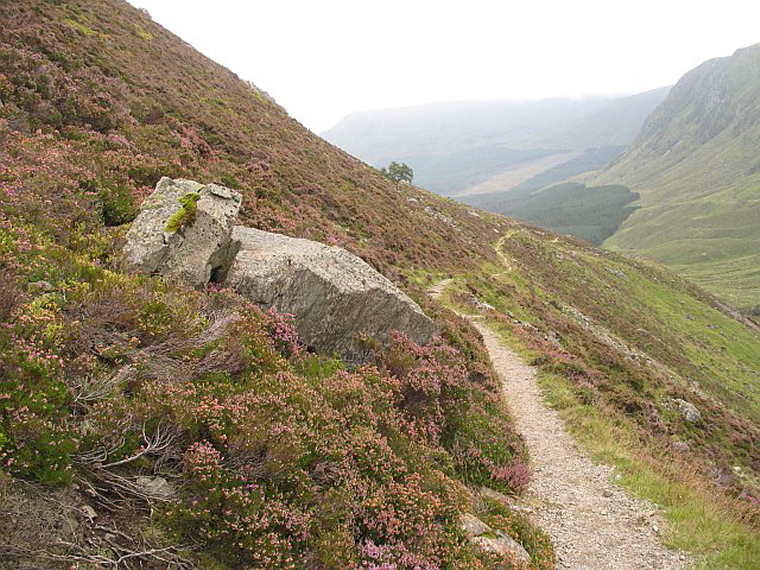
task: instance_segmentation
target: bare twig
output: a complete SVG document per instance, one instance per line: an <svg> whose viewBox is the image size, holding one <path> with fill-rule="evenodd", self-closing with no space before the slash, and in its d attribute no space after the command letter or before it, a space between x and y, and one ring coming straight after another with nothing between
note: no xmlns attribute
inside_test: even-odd
<svg viewBox="0 0 760 570"><path fill-rule="evenodd" d="M145 445L138 453L130 457L117 461L106 464L100 466L101 469L106 469L126 464L136 460L145 455L152 454L157 454L169 447L174 442L174 436L171 432L163 431L160 423L150 438L146 433L144 424L142 428L142 435Z"/></svg>

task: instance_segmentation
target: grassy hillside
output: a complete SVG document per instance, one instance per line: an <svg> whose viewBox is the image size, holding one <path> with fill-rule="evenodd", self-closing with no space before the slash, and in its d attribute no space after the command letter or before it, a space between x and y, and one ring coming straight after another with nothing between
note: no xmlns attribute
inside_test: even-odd
<svg viewBox="0 0 760 570"><path fill-rule="evenodd" d="M760 44L737 51L732 57L708 61L685 75L672 90L669 96L648 119L638 138L622 158L597 179L600 184L624 184L640 194L639 208L605 244L610 248L642 254L662 262L710 290L735 306L747 309L757 305L760 299L760 190L760 167L758 162L757 145L760 135Z"/></svg>
<svg viewBox="0 0 760 570"><path fill-rule="evenodd" d="M622 154L625 149L625 146L610 146L612 147L594 148L586 149L580 156L549 169L512 188L509 192L529 192L541 189L570 179L581 174L602 170Z"/></svg>
<svg viewBox="0 0 760 570"><path fill-rule="evenodd" d="M500 264L457 276L448 289L448 302L465 312L478 314L538 367L546 399L559 411L570 429L598 460L615 465L621 481L635 493L652 499L663 507L674 528L666 537L668 544L697 553L699 568L755 568L760 562L757 537L760 530L756 500L760 473L760 355L757 351L760 331L755 323L737 321L713 298L659 266L642 263L536 229L515 227L499 240ZM686 420L679 406L679 399L694 405L702 414L696 423ZM716 493L715 481L725 490L734 487L727 495Z"/></svg>
<svg viewBox="0 0 760 570"><path fill-rule="evenodd" d="M533 570L553 568L555 560L545 535L512 509L476 500L476 488L485 485L513 495L523 491L529 478L528 457L512 425L480 338L468 322L422 294L422 286L451 275L460 286L459 305L477 295L499 309L492 320L565 385L568 395L615 422L637 446L641 464L655 463L672 438L688 444L683 460L696 473L690 480L668 475L688 490L709 489L696 506L732 505L725 518L735 527L697 552L752 553L735 543L757 528L757 378L760 338L756 326L737 320L713 298L666 272L407 187L397 189L374 170L304 130L261 92L215 64L121 0L23 1L0 4L0 400L0 557L18 568L428 568L490 569L500 562L472 548L458 526L458 516L469 509L520 541L533 557ZM262 312L228 290L195 291L122 272L119 251L140 201L163 175L225 183L244 195L243 223L347 247L404 287L437 323L439 335L423 348L399 336L367 366L351 370L338 360L305 353L284 316ZM704 424L686 425L672 406L672 397L691 401L703 412Z"/></svg>

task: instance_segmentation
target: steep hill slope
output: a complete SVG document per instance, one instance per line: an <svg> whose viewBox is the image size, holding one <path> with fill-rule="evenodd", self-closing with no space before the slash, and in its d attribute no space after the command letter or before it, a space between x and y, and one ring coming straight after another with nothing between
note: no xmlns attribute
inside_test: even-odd
<svg viewBox="0 0 760 570"><path fill-rule="evenodd" d="M629 150L595 182L602 184L612 183L625 185L640 194L639 208L605 244L610 248L644 254L668 265L737 306L748 308L760 303L760 164L757 151L760 136L760 44L736 51L733 56L708 61L685 75L672 90L669 96L648 118L640 134Z"/></svg>
<svg viewBox="0 0 760 570"><path fill-rule="evenodd" d="M397 189L374 170L306 131L261 92L215 64L121 0L21 1L0 4L0 372L0 562L22 568L118 567L131 568L489 568L498 562L472 547L458 524L460 514L470 510L527 547L536 570L555 566L546 537L513 509L474 499L480 486L518 494L530 478L524 447L511 422L479 336L469 324L422 294L422 287L450 274L459 289L452 302L476 307L472 294L495 306L489 318L556 378L566 397L615 422L646 468L677 480L660 454L676 441L687 445L682 464L696 473L683 489L709 489L694 505L725 508L725 519L740 529L694 548L698 554L732 551L750 560L758 462L757 376L760 335L753 323L739 320L712 297L666 272L407 187ZM404 287L436 322L439 336L422 348L399 336L366 367L351 369L338 360L305 353L284 316L263 313L227 290L196 291L123 272L119 251L139 201L163 175L222 182L243 193L242 223L346 246ZM687 400L700 409L704 422L693 426L680 416L673 399ZM704 517L690 516L681 526L702 529Z"/></svg>

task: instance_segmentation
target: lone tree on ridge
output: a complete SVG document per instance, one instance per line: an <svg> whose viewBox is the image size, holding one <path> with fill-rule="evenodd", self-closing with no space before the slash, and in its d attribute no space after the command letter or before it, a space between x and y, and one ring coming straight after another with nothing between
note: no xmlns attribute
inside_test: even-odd
<svg viewBox="0 0 760 570"><path fill-rule="evenodd" d="M398 189L401 181L412 184L411 183L413 179L413 169L404 163L400 163L393 161L388 167L384 167L380 169L381 174L393 181Z"/></svg>

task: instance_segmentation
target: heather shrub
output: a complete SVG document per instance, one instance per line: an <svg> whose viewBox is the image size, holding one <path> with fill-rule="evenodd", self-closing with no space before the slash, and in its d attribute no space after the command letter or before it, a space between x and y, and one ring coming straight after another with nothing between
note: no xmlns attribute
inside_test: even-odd
<svg viewBox="0 0 760 570"><path fill-rule="evenodd" d="M0 253L0 272L3 272L5 278L0 283L0 323L7 323L11 318L15 310L20 304L22 300L23 292L18 283L14 278L13 273L8 269L11 265L11 261L5 259Z"/></svg>
<svg viewBox="0 0 760 570"><path fill-rule="evenodd" d="M106 226L117 226L130 222L137 216L138 210L133 192L129 188L122 186L116 186L104 185L98 190L96 204Z"/></svg>
<svg viewBox="0 0 760 570"><path fill-rule="evenodd" d="M0 430L5 436L4 450L8 457L4 466L13 474L51 484L69 482L71 477L71 455L76 448L76 437L67 408L71 400L62 376L63 368L62 363L48 339L44 339L45 329L37 323L31 332L32 324L26 324L27 337L21 328L11 325L0 332ZM44 319L55 318L45 315Z"/></svg>
<svg viewBox="0 0 760 570"><path fill-rule="evenodd" d="M462 482L481 480L467 473L495 473L514 487L509 473L521 451L505 429L504 445L470 441L481 434L464 425L483 413L497 426L504 411L494 404L495 384L475 334L449 315L427 306L441 326L442 338L423 348L400 337L370 365L350 370L341 362L306 353L288 316L259 310L227 290L192 291L154 279L120 274L118 256L125 225L161 175L220 181L245 193L240 223L344 245L393 278L412 266L454 269L492 254L486 241L471 238L493 228L473 216L459 216L456 232L443 219L457 208L440 203L441 218L414 206L370 169L357 170L355 161L302 131L274 105L182 44L174 45L148 18L141 22L139 45L123 46L123 30L133 30L128 7L116 11L100 1L46 4L38 10L25 1L2 5L5 26L0 28L0 264L7 279L0 287L0 455L3 471L34 481L63 484L73 477L92 485L94 506L112 513L132 509L124 518L172 535L178 544L191 544L205 567L310 568L483 568L457 527L458 514L469 504ZM159 506L128 485L137 475L164 475L176 489L176 497ZM456 453L469 445L485 458L465 464ZM167 517L147 518L148 506ZM155 75L154 61L162 61L162 74Z"/></svg>
<svg viewBox="0 0 760 570"><path fill-rule="evenodd" d="M157 400L164 401L193 436L210 438L192 445L186 456L189 495L171 510L171 524L181 535L203 543L222 560L233 566L248 564L266 568L299 567L318 556L324 561L336 557L348 561L378 561L360 544L375 544L383 553L382 558L399 564L398 568L435 567L463 548L450 538L463 500L452 480L433 469L411 464L405 457L420 452L405 431L408 427L386 398L399 388L372 368L353 373L339 370L327 376L306 378L291 371L283 360L284 370L257 374L243 390L232 390L225 396L218 385L175 386ZM343 542L334 550L328 547L325 536L341 536ZM392 443L384 434L392 434Z"/></svg>
<svg viewBox="0 0 760 570"><path fill-rule="evenodd" d="M399 381L400 401L399 405L413 435L430 445L441 445L450 455L454 468L467 481L474 484L492 486L508 492L520 493L525 489L529 480L529 471L524 462L525 450L523 443L515 432L503 403L491 383L473 382L471 376L479 379L484 377L476 360L469 371L461 352L439 339L422 348L401 335L396 335L389 349L382 359L383 366Z"/></svg>

